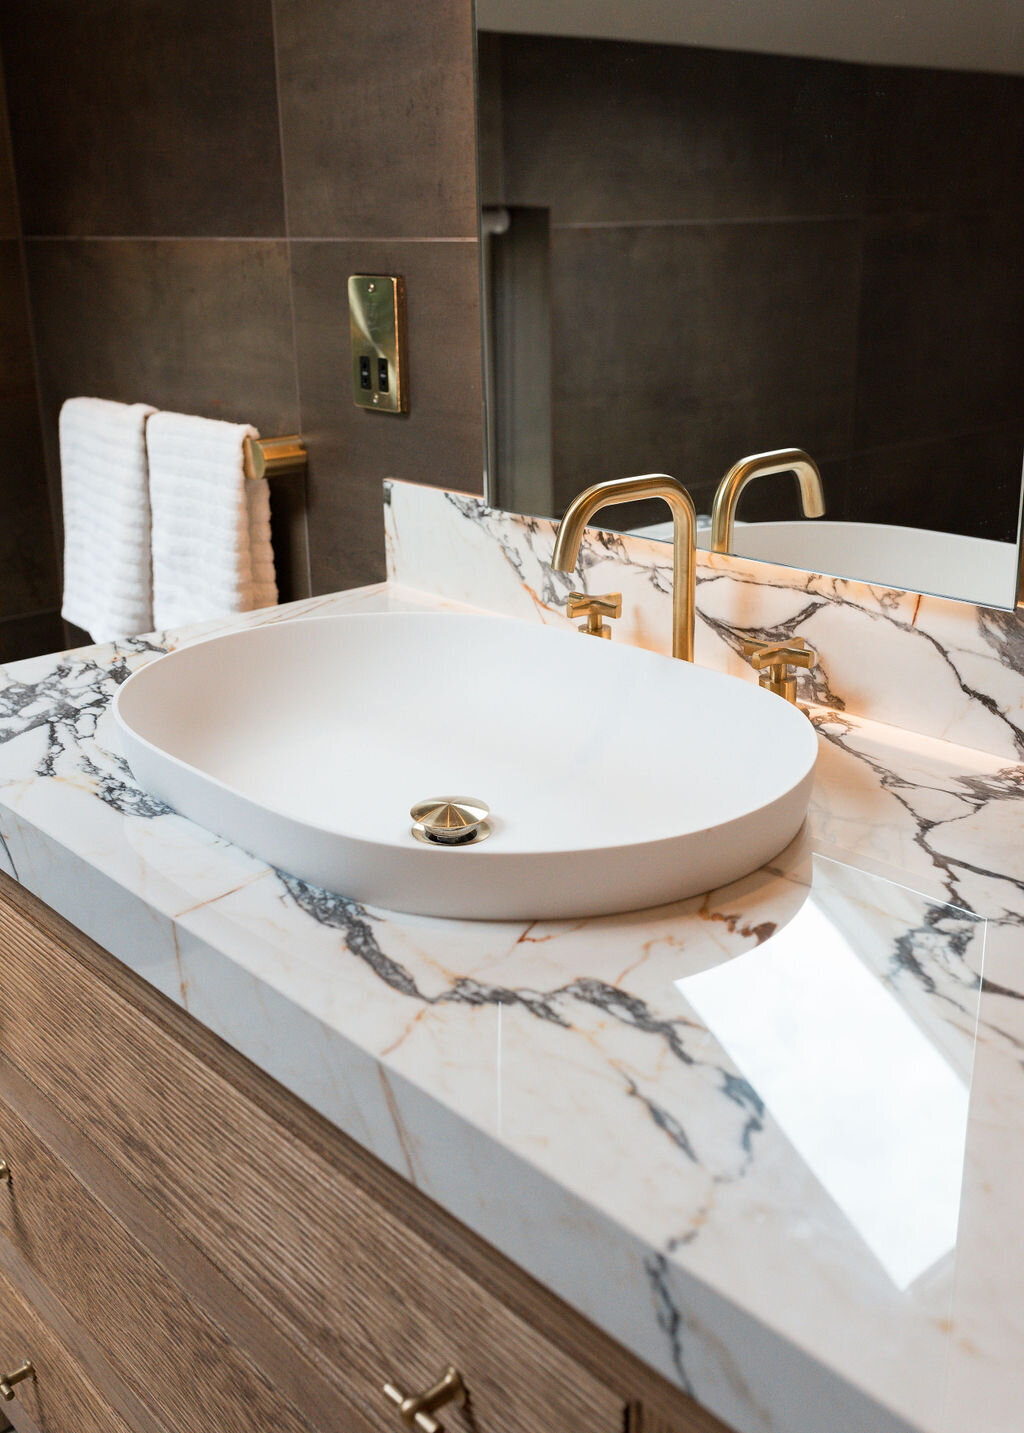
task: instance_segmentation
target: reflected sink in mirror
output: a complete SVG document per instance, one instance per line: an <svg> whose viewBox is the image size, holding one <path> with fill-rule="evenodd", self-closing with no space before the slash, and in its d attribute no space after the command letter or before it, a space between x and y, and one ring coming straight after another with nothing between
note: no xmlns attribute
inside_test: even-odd
<svg viewBox="0 0 1024 1433"><path fill-rule="evenodd" d="M242 630L172 652L136 672L118 692L115 711L129 765L141 786L185 816L299 878L373 905L436 916L494 919L564 918L608 913L670 902L726 884L758 868L787 845L805 820L818 742L809 720L795 707L749 682L639 649L488 615L392 613L313 618ZM470 796L490 808L490 835L469 844L439 844L414 835L409 809L429 798Z"/></svg>
<svg viewBox="0 0 1024 1433"><path fill-rule="evenodd" d="M955 598L995 607L1005 606L1016 585L1018 556L1015 544L952 533L883 524L834 521L824 519L735 523L730 551L733 555L836 577L853 576L867 584ZM637 535L672 541L671 523L660 523L632 530ZM710 528L699 529L696 544L704 549L710 548Z"/></svg>

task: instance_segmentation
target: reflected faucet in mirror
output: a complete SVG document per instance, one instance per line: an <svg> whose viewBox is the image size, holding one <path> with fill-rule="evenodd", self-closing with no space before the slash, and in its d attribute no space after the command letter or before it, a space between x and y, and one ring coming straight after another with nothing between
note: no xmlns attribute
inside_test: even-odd
<svg viewBox="0 0 1024 1433"><path fill-rule="evenodd" d="M668 504L673 516L673 619L672 656L693 661L695 613L695 560L696 517L694 505L686 487L667 474L649 474L599 482L578 494L568 506L558 526L552 560L553 569L569 574L574 573L584 530L596 513L605 507L650 498L661 498Z"/></svg>
<svg viewBox="0 0 1024 1433"><path fill-rule="evenodd" d="M756 478L789 471L795 472L798 484L802 511L805 518L818 518L825 514L825 505L822 479L817 464L805 451L796 448L776 450L749 456L740 460L724 476L715 494L712 513L711 550L717 553L729 553L732 549L734 524L739 497L746 486Z"/></svg>

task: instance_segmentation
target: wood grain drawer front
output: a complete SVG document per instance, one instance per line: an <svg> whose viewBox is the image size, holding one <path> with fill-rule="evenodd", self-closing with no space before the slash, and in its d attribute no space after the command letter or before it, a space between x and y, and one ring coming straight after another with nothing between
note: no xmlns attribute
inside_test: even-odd
<svg viewBox="0 0 1024 1433"><path fill-rule="evenodd" d="M6 997L0 1027L2 1050L153 1202L343 1389L373 1427L394 1432L404 1426L381 1392L386 1379L411 1392L429 1386L447 1363L457 1364L471 1392L473 1420L446 1411L445 1427L485 1433L622 1433L625 1400L505 1305L499 1288L492 1293L384 1202L367 1193L364 1155L357 1175L346 1141L316 1141L296 1114L290 1126L274 1091L265 1101L262 1082L236 1059L216 1061L208 1037L201 1059L178 1027L186 1023L121 971L97 968L95 948L55 939L20 910L0 902L0 936ZM235 1425L211 1420L220 1433Z"/></svg>
<svg viewBox="0 0 1024 1433"><path fill-rule="evenodd" d="M0 1427L5 1416L17 1428L23 1425L23 1414L27 1414L40 1433L134 1433L127 1423L104 1401L74 1356L12 1283L0 1273L0 1364L5 1373L30 1359L36 1369L37 1379L16 1384L13 1402L0 1404Z"/></svg>
<svg viewBox="0 0 1024 1433"><path fill-rule="evenodd" d="M162 1424L192 1433L251 1433L252 1427L272 1426L284 1433L310 1433L310 1427L162 1269L80 1184L48 1146L4 1105L0 1105L0 1147L13 1172L10 1182L0 1186L0 1266L14 1258L23 1262L60 1301L72 1319L83 1327L110 1367Z"/></svg>

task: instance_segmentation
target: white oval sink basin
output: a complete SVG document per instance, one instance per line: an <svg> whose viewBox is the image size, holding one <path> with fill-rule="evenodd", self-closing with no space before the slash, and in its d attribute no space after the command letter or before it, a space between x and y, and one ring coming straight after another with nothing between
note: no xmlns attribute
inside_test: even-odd
<svg viewBox="0 0 1024 1433"><path fill-rule="evenodd" d="M186 816L293 875L366 903L429 915L519 920L601 914L669 902L725 884L757 868L789 843L805 818L818 739L803 713L750 683L635 648L480 614L395 613L313 618L243 630L176 651L141 669L121 687L114 705L127 759L139 784ZM492 834L478 845L438 846L414 838L409 810L417 801L448 795L472 795L490 806Z"/></svg>

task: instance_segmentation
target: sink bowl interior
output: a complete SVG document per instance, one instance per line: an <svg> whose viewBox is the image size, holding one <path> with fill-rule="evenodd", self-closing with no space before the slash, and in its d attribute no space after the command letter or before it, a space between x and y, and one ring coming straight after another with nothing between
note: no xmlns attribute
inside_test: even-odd
<svg viewBox="0 0 1024 1433"><path fill-rule="evenodd" d="M130 765L143 786L181 811L289 871L359 899L433 914L514 917L586 914L676 898L738 876L733 855L757 865L785 845L803 820L817 740L803 715L752 684L643 651L494 617L445 614L369 614L294 621L246 630L177 651L141 670L120 691L116 708ZM453 794L477 796L490 806L493 834L485 843L455 850L426 847L412 836L409 808L423 798ZM716 865L684 845L733 829Z"/></svg>

